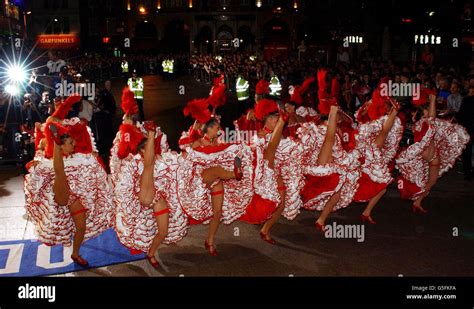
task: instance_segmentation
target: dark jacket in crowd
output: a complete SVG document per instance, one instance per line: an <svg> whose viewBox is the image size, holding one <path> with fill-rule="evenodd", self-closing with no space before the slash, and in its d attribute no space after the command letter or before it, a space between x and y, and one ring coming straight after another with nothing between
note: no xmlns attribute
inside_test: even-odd
<svg viewBox="0 0 474 309"><path fill-rule="evenodd" d="M466 128L471 136L474 134L474 96L468 96L463 98L460 109L456 116L458 122Z"/></svg>

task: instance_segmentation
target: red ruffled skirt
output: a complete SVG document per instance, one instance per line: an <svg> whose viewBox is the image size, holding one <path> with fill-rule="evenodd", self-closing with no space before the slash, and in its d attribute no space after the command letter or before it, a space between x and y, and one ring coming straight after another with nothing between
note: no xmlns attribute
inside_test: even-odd
<svg viewBox="0 0 474 309"><path fill-rule="evenodd" d="M326 192L331 192L335 191L340 181L340 177L338 173L334 173L326 176L321 176L305 175L305 185L301 192L302 197L305 204L309 201L317 197Z"/></svg>
<svg viewBox="0 0 474 309"><path fill-rule="evenodd" d="M354 196L353 200L356 202L367 202L378 194L387 187L389 183L378 183L373 181L366 173L362 172L362 174L358 181L359 186Z"/></svg>
<svg viewBox="0 0 474 309"><path fill-rule="evenodd" d="M401 198L404 199L408 199L412 200L414 199L422 193L423 193L423 190L418 186L415 183L411 182L401 175L400 174L397 178L397 186L399 190Z"/></svg>

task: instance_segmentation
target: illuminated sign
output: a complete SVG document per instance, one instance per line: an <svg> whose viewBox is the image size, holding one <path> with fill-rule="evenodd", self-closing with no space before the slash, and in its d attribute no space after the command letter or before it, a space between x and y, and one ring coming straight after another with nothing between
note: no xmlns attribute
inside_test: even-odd
<svg viewBox="0 0 474 309"><path fill-rule="evenodd" d="M79 46L79 39L80 38L75 35L63 35L59 34L61 35L38 35L38 47L41 48L47 49L52 48L57 48L61 49L62 48L67 49L77 47Z"/></svg>
<svg viewBox="0 0 474 309"><path fill-rule="evenodd" d="M440 36L432 35L415 35L414 38L415 44L430 44L437 45L441 44L441 38Z"/></svg>
<svg viewBox="0 0 474 309"><path fill-rule="evenodd" d="M347 36L344 38L344 42L347 42L349 44L359 44L363 43L363 37L359 36Z"/></svg>

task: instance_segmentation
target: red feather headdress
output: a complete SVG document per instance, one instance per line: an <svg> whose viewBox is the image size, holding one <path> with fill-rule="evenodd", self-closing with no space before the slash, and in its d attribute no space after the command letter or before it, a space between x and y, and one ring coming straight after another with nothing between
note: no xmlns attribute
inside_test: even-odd
<svg viewBox="0 0 474 309"><path fill-rule="evenodd" d="M297 86L295 87L292 95L290 100L300 106L303 102L303 97L304 95L308 90L311 84L315 81L315 77L310 77L306 79L305 80L301 86Z"/></svg>
<svg viewBox="0 0 474 309"><path fill-rule="evenodd" d="M270 87L269 89L270 84L269 82L263 79L261 79L256 85L256 94L259 95L268 95L270 92Z"/></svg>
<svg viewBox="0 0 474 309"><path fill-rule="evenodd" d="M225 105L227 98L225 92L226 88L225 83L213 88L212 94L208 99L208 103L215 108L219 107L220 106Z"/></svg>
<svg viewBox="0 0 474 309"><path fill-rule="evenodd" d="M257 102L255 106L255 116L258 120L263 121L264 118L268 115L273 113L278 112L278 106L276 102L272 100L268 99L262 99Z"/></svg>
<svg viewBox="0 0 474 309"><path fill-rule="evenodd" d="M190 116L194 119L203 124L210 120L211 118L211 113L208 107L209 106L208 99L195 99L188 102L188 103L183 110L184 115L186 116Z"/></svg>
<svg viewBox="0 0 474 309"><path fill-rule="evenodd" d="M218 87L223 84L224 84L224 76L222 73L219 77L215 78L214 77L213 83L213 87Z"/></svg>
<svg viewBox="0 0 474 309"><path fill-rule="evenodd" d="M130 87L124 87L123 91L122 92L121 105L122 109L126 115L133 115L138 114L138 106L136 101L134 97L134 93L128 88Z"/></svg>
<svg viewBox="0 0 474 309"><path fill-rule="evenodd" d="M321 115L328 115L330 111L330 107L334 105L334 106L338 106L338 104L335 98L327 98L325 99L320 99L319 101L318 108Z"/></svg>
<svg viewBox="0 0 474 309"><path fill-rule="evenodd" d="M388 98L387 96L382 96L381 94L381 90L382 89L379 88L375 89L372 95L372 99L370 104L369 104L367 109L367 113L371 120L375 120L385 115L388 111L386 104L386 102Z"/></svg>
<svg viewBox="0 0 474 309"><path fill-rule="evenodd" d="M136 126L129 124L122 124L119 129L120 133L121 133L118 148L117 155L120 159L124 159L131 153L135 155L138 150L138 146L145 137L142 133Z"/></svg>
<svg viewBox="0 0 474 309"><path fill-rule="evenodd" d="M338 97L340 93L341 86L339 82L336 77L333 77L331 83L331 94L329 94L333 97Z"/></svg>
<svg viewBox="0 0 474 309"><path fill-rule="evenodd" d="M68 128L64 126L57 122L46 123L44 130L44 135L46 139L45 154L46 157L49 158L53 157L54 146L54 142L55 140L52 133L50 129L50 124L54 124L56 126L58 135L57 133L58 138L66 134L71 135ZM58 139L55 141L59 143Z"/></svg>
<svg viewBox="0 0 474 309"><path fill-rule="evenodd" d="M73 104L77 103L81 100L81 96L77 95L73 95L64 100L57 108L52 115L54 117L62 120L65 119L71 108Z"/></svg>
<svg viewBox="0 0 474 309"><path fill-rule="evenodd" d="M321 69L317 71L318 87L318 97L321 102L322 99L326 99L328 96L328 95L326 91L328 84L326 80L327 72L327 70L325 69Z"/></svg>
<svg viewBox="0 0 474 309"><path fill-rule="evenodd" d="M423 86L422 86L420 90L419 97L420 98L416 99L415 98L413 93L413 105L416 106L421 106L427 104L429 101L429 97L431 94L436 95L436 90L427 88Z"/></svg>

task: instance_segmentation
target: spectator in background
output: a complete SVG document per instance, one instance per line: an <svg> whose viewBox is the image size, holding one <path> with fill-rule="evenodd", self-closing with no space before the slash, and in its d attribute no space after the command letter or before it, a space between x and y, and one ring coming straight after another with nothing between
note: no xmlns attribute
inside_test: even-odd
<svg viewBox="0 0 474 309"><path fill-rule="evenodd" d="M438 94L437 103L443 107L446 107L447 103L447 99L448 97L451 93L449 89L450 89L450 86L448 80L445 78L441 78L439 81L439 90Z"/></svg>
<svg viewBox="0 0 474 309"><path fill-rule="evenodd" d="M432 66L434 61L434 56L430 49L430 47L431 46L427 45L425 46L425 50L422 55L422 62L429 66Z"/></svg>
<svg viewBox="0 0 474 309"><path fill-rule="evenodd" d="M94 133L96 140L99 153L102 157L106 165L108 166L108 161L115 133L113 123L116 112L116 102L111 90L111 81L109 80L104 83L104 89L99 92L96 109L93 116L95 128Z"/></svg>
<svg viewBox="0 0 474 309"><path fill-rule="evenodd" d="M347 68L349 67L350 61L349 53L348 53L342 46L338 48L337 58L336 65L337 66L341 64L342 64Z"/></svg>
<svg viewBox="0 0 474 309"><path fill-rule="evenodd" d="M66 62L63 60L58 58L56 52L52 50L48 52L49 61L47 62L48 74L51 75L58 75L61 70L65 65L66 67Z"/></svg>
<svg viewBox="0 0 474 309"><path fill-rule="evenodd" d="M458 113L456 117L459 123L466 128L471 138L464 151L462 156L463 164L463 168L464 176L465 180L471 180L473 175L472 166L472 150L474 134L474 86L470 86L469 89L468 95L464 98L462 100L461 106Z"/></svg>
<svg viewBox="0 0 474 309"><path fill-rule="evenodd" d="M28 126L33 127L35 122L37 122L41 121L41 119L39 113L35 104L32 100L32 98L30 94L25 94L24 97L22 109L22 116L23 122L24 124L28 124Z"/></svg>
<svg viewBox="0 0 474 309"><path fill-rule="evenodd" d="M453 82L451 86L451 94L448 96L447 101L447 105L448 113L453 114L454 114L458 113L461 106L462 99L463 99L460 93L459 85L457 82Z"/></svg>

